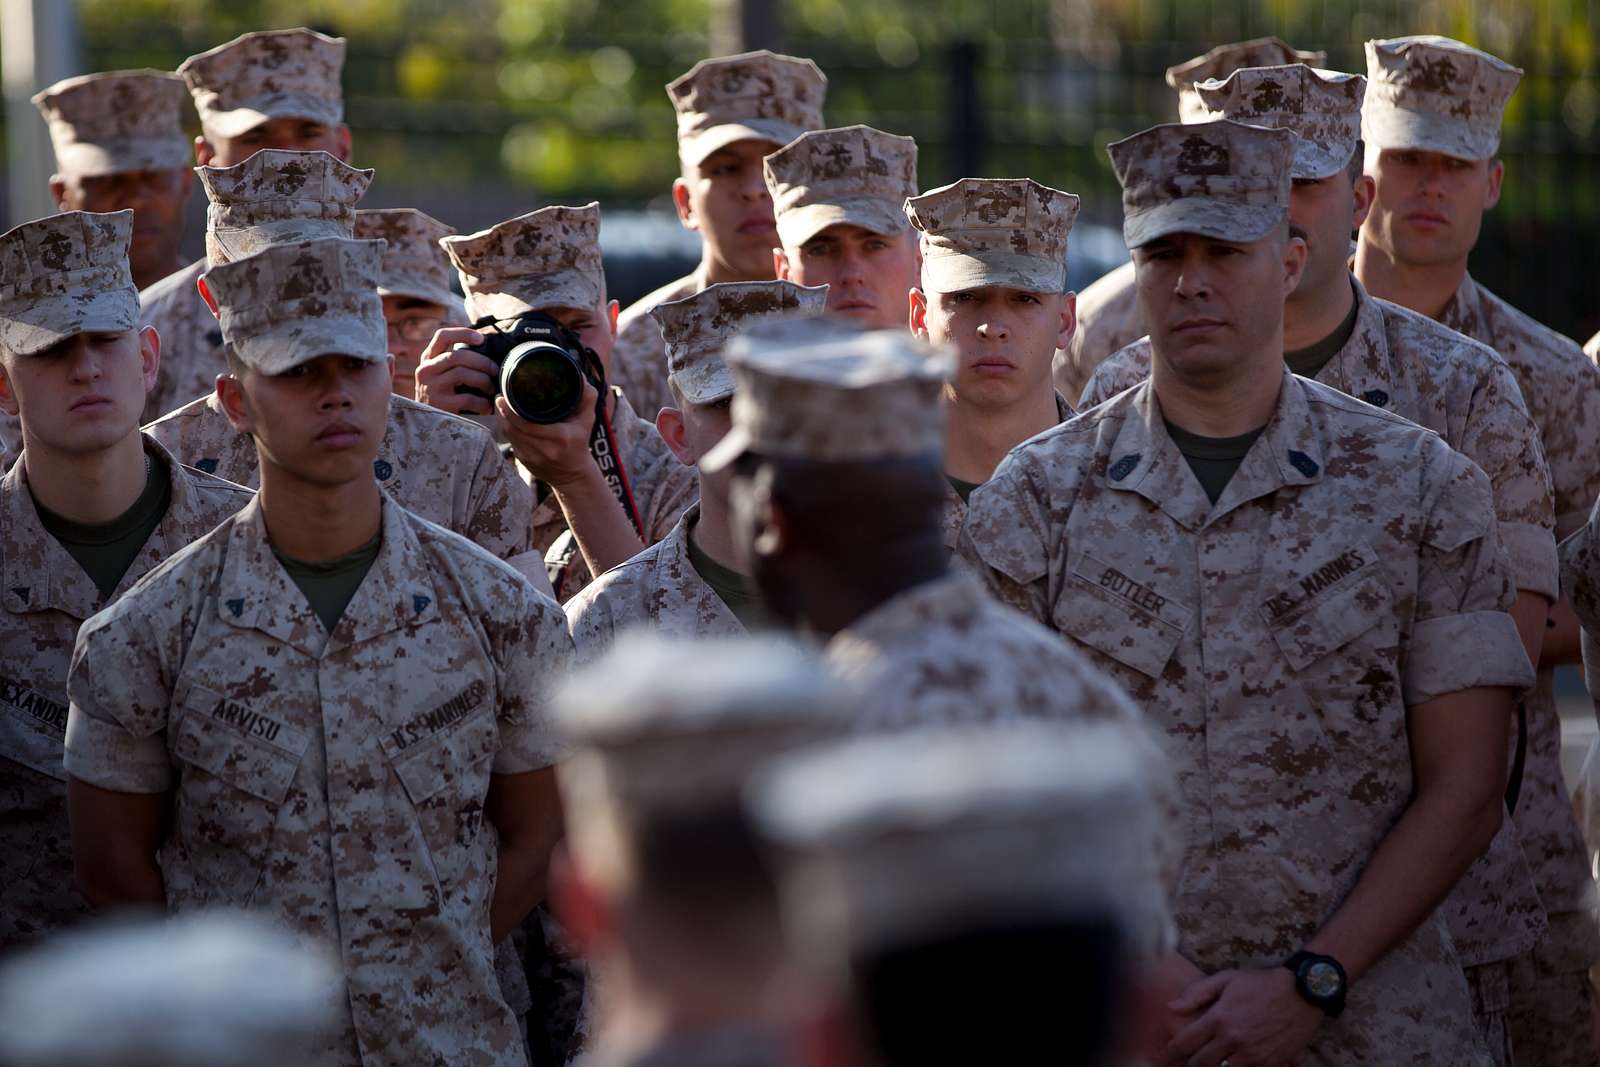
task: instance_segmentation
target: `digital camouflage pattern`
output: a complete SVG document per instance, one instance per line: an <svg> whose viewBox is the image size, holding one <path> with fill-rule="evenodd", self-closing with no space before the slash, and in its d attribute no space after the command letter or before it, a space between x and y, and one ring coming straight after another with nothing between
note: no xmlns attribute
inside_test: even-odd
<svg viewBox="0 0 1600 1067"><path fill-rule="evenodd" d="M1353 278L1358 316L1351 338L1317 375L1316 381L1430 429L1489 475L1499 544L1515 588L1554 600L1560 592L1554 537L1554 501L1539 436L1511 371L1494 351L1401 306L1374 298ZM1547 916L1515 826L1508 817L1485 855L1469 870L1442 909L1464 965L1472 967L1506 959L1532 948L1544 935ZM1085 406L1094 406L1148 379L1152 359L1149 339L1143 339L1116 354L1095 373L1084 394ZM1556 707L1528 701L1529 731L1560 730Z"/></svg>
<svg viewBox="0 0 1600 1067"><path fill-rule="evenodd" d="M1326 66L1326 53L1322 51L1299 51L1277 37L1266 37L1218 46L1200 56L1165 71L1165 81L1177 94L1179 117L1182 122L1206 121L1207 110L1194 91L1194 84L1212 79L1224 79L1240 68L1275 66L1300 63L1319 68Z"/></svg>
<svg viewBox="0 0 1600 1067"><path fill-rule="evenodd" d="M648 545L665 537L699 495L697 468L681 463L665 444L653 424L637 416L626 395L613 388L611 418L618 452L629 483ZM531 473L518 463L513 467L535 499L532 518L532 548L551 561L562 547L556 544L571 537L564 514L554 494L533 479ZM552 580L558 600L564 603L594 580L580 551L573 551L564 571Z"/></svg>
<svg viewBox="0 0 1600 1067"><path fill-rule="evenodd" d="M1077 321L1075 331L1067 347L1056 351L1052 366L1054 386L1078 407L1087 407L1082 401L1083 391L1097 368L1114 353L1147 334L1137 302L1134 265L1130 260L1099 278L1077 295L1076 307Z"/></svg>
<svg viewBox="0 0 1600 1067"><path fill-rule="evenodd" d="M955 553L959 544L959 535L965 520L966 504L952 486L947 483L945 497L945 507L943 516L944 528L944 545L949 552ZM1058 422L1064 422L1073 417L1075 412L1058 391L1056 398Z"/></svg>
<svg viewBox="0 0 1600 1067"><path fill-rule="evenodd" d="M502 455L489 432L475 423L402 397L390 397L386 431L373 467L378 484L400 507L459 534L500 559L509 559L529 550L531 496ZM258 458L253 438L234 430L215 395L200 398L146 427L145 431L188 465L251 488L259 486Z"/></svg>
<svg viewBox="0 0 1600 1067"><path fill-rule="evenodd" d="M1498 150L1504 108L1520 82L1523 71L1493 56L1446 37L1423 35L1366 41L1368 92L1363 111L1362 136L1370 149L1420 149L1468 160L1490 160Z"/></svg>
<svg viewBox="0 0 1600 1067"><path fill-rule="evenodd" d="M1348 169L1361 138L1361 113L1367 80L1359 75L1317 70L1303 64L1294 65L1240 69L1223 80L1209 80L1193 87L1211 118L1293 130L1300 139L1295 145L1291 178L1319 180Z"/></svg>
<svg viewBox="0 0 1600 1067"><path fill-rule="evenodd" d="M0 662L7 664L0 682L0 795L6 815L0 822L0 954L26 944L89 914L75 886L62 755L67 718L67 679L74 641L81 624L109 603L74 558L42 525L28 485L25 463L18 462L0 481L0 609ZM182 466L158 444L146 438L146 452L167 472L172 493L167 512L120 582L112 601L149 571L227 519L251 500L250 491Z"/></svg>
<svg viewBox="0 0 1600 1067"><path fill-rule="evenodd" d="M1079 211L1079 197L1027 179L966 178L904 201L904 212L918 232L922 256L921 285L930 291L948 293L986 286L1001 286L1041 293L1062 293L1065 288L1068 237Z"/></svg>
<svg viewBox="0 0 1600 1067"><path fill-rule="evenodd" d="M546 717L546 701L569 667L571 645L560 612L513 570L384 498L380 554L331 636L272 553L258 502L173 558L82 628L73 659L65 763L68 774L105 789L174 795L172 822L160 852L167 903L177 913L230 906L255 911L289 931L336 947L344 962L349 1006L341 1033L305 1063L382 1065L440 1062L515 1065L526 1062L522 1035L498 985L487 919L497 864L496 835L484 820L491 775L516 775L552 766L564 753Z"/></svg>
<svg viewBox="0 0 1600 1067"><path fill-rule="evenodd" d="M175 74L152 70L131 70L90 74L65 79L32 96L32 101L47 124L60 175L88 177L135 171L172 170L190 165L192 150L182 126L182 106L186 96L183 80Z"/></svg>
<svg viewBox="0 0 1600 1067"><path fill-rule="evenodd" d="M663 539L599 577L564 605L579 664L594 662L612 646L619 632L641 626L670 637L692 638L741 636L746 628L694 568L688 557L688 539L699 516L699 504L690 507Z"/></svg>
<svg viewBox="0 0 1600 1067"><path fill-rule="evenodd" d="M1346 897L1414 791L1405 709L1441 695L1482 685L1527 689L1534 677L1509 614L1515 591L1496 536L1489 479L1431 431L1286 373L1274 414L1214 506L1169 437L1149 382L1017 447L972 498L961 546L999 597L1068 638L1125 689L1166 739L1179 774L1188 847L1177 904L1181 951L1204 970L1276 965L1306 943ZM1320 1064L1482 1061L1460 959L1437 913L1352 986L1346 1013L1323 1023L1304 1057Z"/></svg>
<svg viewBox="0 0 1600 1067"><path fill-rule="evenodd" d="M470 235L445 237L439 243L457 269L466 298L467 311L474 322L486 317L509 319L528 311L561 308L592 310L600 308L606 291L599 241L601 218L599 203L593 202L583 207L552 206L534 211Z"/></svg>
<svg viewBox="0 0 1600 1067"><path fill-rule="evenodd" d="M1223 120L1196 123L1159 125L1107 146L1122 191L1124 238L1130 250L1173 233L1196 234L1227 241L1249 242L1263 238L1287 219L1296 135L1285 129L1269 129Z"/></svg>
<svg viewBox="0 0 1600 1067"><path fill-rule="evenodd" d="M1122 927L1129 962L1163 956L1174 944L1172 912L1160 860L1179 851L1169 802L1175 793L1170 767L1129 706L1126 717L1112 723L933 729L819 745L779 761L748 790L755 818L786 860L780 877L794 954L832 980L849 975L851 961L980 927L986 917L1049 923L1103 913Z"/></svg>
<svg viewBox="0 0 1600 1067"><path fill-rule="evenodd" d="M186 59L176 70L188 86L205 135L232 139L273 118L300 118L335 126L343 121L343 95L340 83L345 55L345 39L331 37L303 28L247 33L227 43Z"/></svg>
<svg viewBox="0 0 1600 1067"><path fill-rule="evenodd" d="M230 167L195 167L208 202L206 238L207 256L210 266L235 261L276 244L286 244L326 237L354 238L355 207L370 186L374 170L353 168L325 151L309 152L260 149L243 162Z"/></svg>
<svg viewBox="0 0 1600 1067"><path fill-rule="evenodd" d="M378 291L380 296L399 296L423 300L457 311L462 301L450 288L451 262L439 242L457 232L454 228L412 208L356 210L354 236L359 239L380 239L386 242Z"/></svg>
<svg viewBox="0 0 1600 1067"><path fill-rule="evenodd" d="M140 421L148 423L198 397L212 393L216 376L227 371L221 327L197 291L197 283L209 264L204 258L146 287L139 294L139 325L155 328L161 339L161 359L155 384L148 394Z"/></svg>
<svg viewBox="0 0 1600 1067"><path fill-rule="evenodd" d="M828 81L814 61L761 50L701 61L665 87L677 117L677 134L680 157L688 165L697 165L714 151L740 140L766 140L776 147L789 144L803 133L823 127L822 111Z"/></svg>
<svg viewBox="0 0 1600 1067"><path fill-rule="evenodd" d="M948 350L917 341L903 330L865 330L828 318L796 318L758 324L734 340L723 352L736 380L730 432L701 460L700 469L714 472L750 450L768 456L827 462L895 459L942 454L946 417L940 398L954 362Z"/></svg>
<svg viewBox="0 0 1600 1067"><path fill-rule="evenodd" d="M905 233L909 222L902 207L906 199L917 195L917 146L912 137L896 136L861 124L848 127L808 132L763 159L763 170L781 243L787 249L797 249L831 225L852 224L886 237Z"/></svg>
<svg viewBox="0 0 1600 1067"><path fill-rule="evenodd" d="M689 297L657 305L649 314L657 321L666 349L669 380L690 404L706 404L733 395L734 382L721 351L738 332L756 323L791 317L811 317L823 314L829 286L806 287L786 280L716 283Z"/></svg>
<svg viewBox="0 0 1600 1067"><path fill-rule="evenodd" d="M264 374L275 375L330 353L379 363L388 359L387 328L377 290L384 243L331 237L270 246L238 261L213 265L202 278L218 306L218 318L225 342L240 361Z"/></svg>
<svg viewBox="0 0 1600 1067"><path fill-rule="evenodd" d="M667 384L666 346L659 325L650 313L657 305L686 298L707 287L702 270L697 268L696 272L660 287L622 311L618 320L618 334L611 355L608 379L623 390L638 411L652 417L664 407L675 406Z"/></svg>
<svg viewBox="0 0 1600 1067"><path fill-rule="evenodd" d="M1098 720L1137 721L1138 715L1124 694L1087 657L1038 624L987 596L980 581L965 573L955 573L904 591L839 631L825 646L824 655L835 675L864 695L856 721L865 729L896 730L934 725L973 725L1032 720L1071 722Z"/></svg>

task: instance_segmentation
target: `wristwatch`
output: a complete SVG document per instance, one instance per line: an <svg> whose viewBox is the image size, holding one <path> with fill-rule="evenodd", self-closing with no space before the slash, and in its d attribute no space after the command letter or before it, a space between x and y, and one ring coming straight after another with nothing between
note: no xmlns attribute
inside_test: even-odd
<svg viewBox="0 0 1600 1067"><path fill-rule="evenodd" d="M1302 950L1291 956L1283 965L1295 975L1296 990L1302 998L1331 1018L1339 1017L1345 1006L1348 982L1347 975L1341 964L1332 957Z"/></svg>

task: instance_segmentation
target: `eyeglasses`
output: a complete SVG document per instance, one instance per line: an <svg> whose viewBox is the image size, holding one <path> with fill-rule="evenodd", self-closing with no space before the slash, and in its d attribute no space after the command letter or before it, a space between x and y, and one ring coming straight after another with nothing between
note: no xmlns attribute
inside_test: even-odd
<svg viewBox="0 0 1600 1067"><path fill-rule="evenodd" d="M434 334L443 325L443 317L436 315L420 315L405 317L387 322L388 331L392 334L396 334L404 340L414 342L430 340Z"/></svg>

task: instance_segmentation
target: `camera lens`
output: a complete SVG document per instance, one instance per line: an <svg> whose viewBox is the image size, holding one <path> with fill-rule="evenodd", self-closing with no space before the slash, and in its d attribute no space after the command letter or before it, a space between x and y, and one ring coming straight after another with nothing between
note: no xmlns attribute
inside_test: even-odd
<svg viewBox="0 0 1600 1067"><path fill-rule="evenodd" d="M556 345L540 341L519 345L508 354L501 368L500 388L513 412L532 423L551 424L564 421L575 412L581 403L584 379L580 365L568 351Z"/></svg>

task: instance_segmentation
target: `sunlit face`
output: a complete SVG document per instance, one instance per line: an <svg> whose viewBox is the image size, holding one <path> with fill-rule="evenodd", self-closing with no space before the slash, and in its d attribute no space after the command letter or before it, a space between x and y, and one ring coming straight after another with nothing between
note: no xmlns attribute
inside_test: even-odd
<svg viewBox="0 0 1600 1067"><path fill-rule="evenodd" d="M1499 160L1465 160L1435 152L1411 149L1389 149L1368 155L1367 172L1377 183L1373 205L1362 230L1362 238L1397 262L1422 267L1463 261L1478 241L1483 214L1498 202L1504 170Z"/></svg>
<svg viewBox="0 0 1600 1067"><path fill-rule="evenodd" d="M700 233L713 259L745 280L763 280L773 278L772 250L778 243L771 198L766 186L762 166L764 157L782 146L750 138L720 148L695 165L686 165L674 196L682 222Z"/></svg>
<svg viewBox="0 0 1600 1067"><path fill-rule="evenodd" d="M919 266L916 239L912 230L891 237L853 224L841 223L828 226L798 247L778 250L778 277L808 286L828 285L827 311L854 319L869 328L906 328L908 315L908 292L916 285Z"/></svg>
<svg viewBox="0 0 1600 1067"><path fill-rule="evenodd" d="M917 292L913 297L913 329L920 337L955 348L960 359L949 389L956 402L980 408L1004 409L1051 389L1051 367L1055 350L1069 343L1075 324L1075 294L1042 293L1002 286L987 286L950 292Z"/></svg>
<svg viewBox="0 0 1600 1067"><path fill-rule="evenodd" d="M382 298L384 314L388 330L388 350L393 359L393 392L409 399L415 399L415 374L422 355L433 335L445 323L446 309L440 305L413 297L388 295Z"/></svg>
<svg viewBox="0 0 1600 1067"><path fill-rule="evenodd" d="M375 361L335 354L317 357L275 376L251 370L222 380L222 402L236 429L254 436L264 466L269 464L298 481L324 487L334 487L373 477L372 466L385 435L392 377L389 360Z"/></svg>
<svg viewBox="0 0 1600 1067"><path fill-rule="evenodd" d="M324 151L347 163L350 158L351 140L348 128L342 124L330 124L307 118L282 117L270 119L235 137L201 137L196 142L197 157L202 165L221 167L237 165L263 149L311 152Z"/></svg>
<svg viewBox="0 0 1600 1067"><path fill-rule="evenodd" d="M193 173L188 167L164 170L119 172L114 174L91 176L60 175L55 186L59 209L106 213L129 209L134 211L132 238L129 256L131 269L135 278L155 279L172 270L178 258L184 227L183 211L191 188Z"/></svg>
<svg viewBox="0 0 1600 1067"><path fill-rule="evenodd" d="M73 455L89 455L110 447L137 430L147 390L153 385L159 361L159 342L153 329L79 333L29 356L17 356L7 352L0 359L0 409L21 416L25 438L53 451Z"/></svg>

